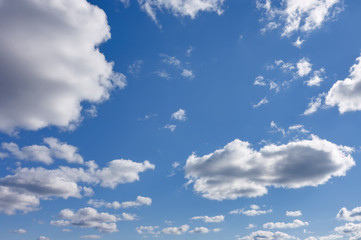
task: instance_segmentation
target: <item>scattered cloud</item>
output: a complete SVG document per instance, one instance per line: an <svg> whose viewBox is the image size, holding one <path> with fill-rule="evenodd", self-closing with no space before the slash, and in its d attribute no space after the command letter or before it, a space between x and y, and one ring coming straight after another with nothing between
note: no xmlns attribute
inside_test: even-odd
<svg viewBox="0 0 361 240"><path fill-rule="evenodd" d="M40 238L39 236L37 240L52 240L49 238L44 236L40 236Z"/></svg>
<svg viewBox="0 0 361 240"><path fill-rule="evenodd" d="M321 106L322 108L322 101L325 95L325 93L320 93L317 97L313 97L308 105L307 109L304 111L303 115L309 115L316 112Z"/></svg>
<svg viewBox="0 0 361 240"><path fill-rule="evenodd" d="M301 47L305 40L303 38L303 40L299 38L301 37L298 37L296 41L292 43L292 45L298 48L302 48Z"/></svg>
<svg viewBox="0 0 361 240"><path fill-rule="evenodd" d="M313 72L313 76L307 81L306 80L307 86L313 87L311 86L320 86L321 82L322 83L324 79L325 70L324 68L320 68L322 69Z"/></svg>
<svg viewBox="0 0 361 240"><path fill-rule="evenodd" d="M304 222L298 219L295 219L294 221L290 223L280 222L268 222L264 224L263 223L263 228L272 229L278 228L279 229L297 228L307 226L310 224L308 222Z"/></svg>
<svg viewBox="0 0 361 240"><path fill-rule="evenodd" d="M286 214L285 215L289 217L297 217L302 216L302 212L299 210L295 211L286 211Z"/></svg>
<svg viewBox="0 0 361 240"><path fill-rule="evenodd" d="M292 35L296 33L301 34L301 33L306 34L320 28L328 20L336 16L342 9L340 0L312 0L306 1L288 0L282 1L280 7L271 6L271 0L266 0L262 1L257 1L257 8L264 11L266 25L261 31L263 32L281 27L282 29L282 36L290 37Z"/></svg>
<svg viewBox="0 0 361 240"><path fill-rule="evenodd" d="M72 226L82 228L93 228L101 232L109 233L118 231L116 223L120 219L116 216L105 212L97 212L97 210L89 207L85 208L81 208L76 213L69 209L63 209L59 214L60 221L54 220L50 222L52 225L59 226Z"/></svg>
<svg viewBox="0 0 361 240"><path fill-rule="evenodd" d="M128 73L135 75L138 75L140 73L143 63L143 61L141 60L137 60L135 61L130 65L128 67Z"/></svg>
<svg viewBox="0 0 361 240"><path fill-rule="evenodd" d="M252 229L257 227L258 226L254 224L250 224L245 228L248 229Z"/></svg>
<svg viewBox="0 0 361 240"><path fill-rule="evenodd" d="M187 120L186 111L183 109L179 109L179 110L173 113L172 112L171 118L177 120L181 121L185 121Z"/></svg>
<svg viewBox="0 0 361 240"><path fill-rule="evenodd" d="M99 235L82 235L84 236L80 236L79 238L84 239L98 239L103 238Z"/></svg>
<svg viewBox="0 0 361 240"><path fill-rule="evenodd" d="M225 218L224 215L218 215L213 217L205 216L196 216L191 218L191 220L201 220L205 222L206 223L216 223L223 222Z"/></svg>
<svg viewBox="0 0 361 240"><path fill-rule="evenodd" d="M28 232L24 229L20 228L21 229L18 229L11 231L12 233L21 234L25 234Z"/></svg>
<svg viewBox="0 0 361 240"><path fill-rule="evenodd" d="M346 223L345 225L337 227L334 229L337 234L339 234L343 235L342 239L346 239L346 238L354 240L359 239L360 239L361 235L361 223L356 224L354 223Z"/></svg>
<svg viewBox="0 0 361 240"><path fill-rule="evenodd" d="M172 124L167 124L162 128L168 129L172 132L174 132L176 128L176 125Z"/></svg>
<svg viewBox="0 0 361 240"><path fill-rule="evenodd" d="M162 233L166 234L179 235L186 233L189 229L189 225L185 224L186 225L183 225L179 227L169 227L162 229Z"/></svg>
<svg viewBox="0 0 361 240"><path fill-rule="evenodd" d="M253 108L257 108L261 106L262 105L266 104L270 101L267 100L267 97L265 97L258 102L258 103L253 105Z"/></svg>
<svg viewBox="0 0 361 240"><path fill-rule="evenodd" d="M142 10L146 12L158 26L162 27L158 22L156 15L156 13L159 9L159 11L166 10L176 16L184 17L188 16L193 19L197 16L199 12L215 12L219 15L223 13L222 6L224 0L203 0L199 1L189 0L176 0L172 1L164 0L137 0Z"/></svg>
<svg viewBox="0 0 361 240"><path fill-rule="evenodd" d="M158 76L162 78L169 79L170 79L170 77L169 72L168 74L165 70L161 70L159 71L155 71L154 73Z"/></svg>
<svg viewBox="0 0 361 240"><path fill-rule="evenodd" d="M183 70L181 74L182 76L186 78L193 79L194 78L194 74L193 74L192 70L184 69Z"/></svg>
<svg viewBox="0 0 361 240"><path fill-rule="evenodd" d="M0 57L1 66L0 115L0 131L13 135L18 129L37 130L49 126L55 126L65 129L74 129L82 119L82 102L99 103L108 99L112 90L116 88L125 88L126 82L124 74L113 72L113 62L107 62L105 57L99 50L99 45L110 38L110 31L105 12L96 6L89 3L85 0L80 0L75 3L67 0L59 0L56 5L49 1L30 1L22 0L1 2L0 21L9 23L1 26L0 47L2 53Z"/></svg>
<svg viewBox="0 0 361 240"><path fill-rule="evenodd" d="M229 215L230 214L242 214L248 216L255 216L267 214L272 212L272 209L264 210L260 210L259 206L255 205L251 205L249 210L241 209L237 209L230 211Z"/></svg>
<svg viewBox="0 0 361 240"><path fill-rule="evenodd" d="M348 209L344 207L342 208L341 208L336 217L339 220L343 220L352 222L355 221L361 221L361 207L357 207L353 209L350 211L346 210Z"/></svg>
<svg viewBox="0 0 361 240"><path fill-rule="evenodd" d="M238 238L238 240L260 240L258 239L267 240L284 240L293 239L297 239L296 237L286 234L288 233L278 232L280 231L274 232L266 231L258 230L260 231L252 232L250 235L243 237Z"/></svg>
<svg viewBox="0 0 361 240"><path fill-rule="evenodd" d="M146 206L150 206L152 202L152 199L148 197L138 196L137 197L135 201L128 201L120 203L117 201L110 202L106 202L103 200L96 200L90 199L88 202L88 204L96 208L98 208L103 207L116 209L123 208L139 207L144 205Z"/></svg>
<svg viewBox="0 0 361 240"><path fill-rule="evenodd" d="M297 70L297 74L301 77L307 76L312 70L312 65L309 61L309 60L305 58L301 58L303 59L300 59L296 66L297 66L298 72Z"/></svg>
<svg viewBox="0 0 361 240"><path fill-rule="evenodd" d="M166 55L168 54L159 54L161 57L162 58L162 62L167 63L165 64L171 65L176 67L180 67L181 65L181 61L176 58L177 57Z"/></svg>
<svg viewBox="0 0 361 240"><path fill-rule="evenodd" d="M189 184L193 183L194 190L205 198L216 200L232 199L236 199L240 197L254 197L261 196L267 193L267 187L298 188L309 186L315 186L326 183L331 177L340 176L344 176L346 173L355 163L351 155L353 149L349 147L335 144L326 140L321 139L315 135L311 135L311 139L305 140L295 140L283 145L269 144L263 147L258 151L250 147L249 143L237 139L229 143L224 148L219 149L214 152L200 157L194 153L188 157L185 168L185 177L189 180Z"/></svg>
<svg viewBox="0 0 361 240"><path fill-rule="evenodd" d="M136 230L139 234L144 235L158 235L160 234L159 227L160 226L138 226L140 227L136 227Z"/></svg>
<svg viewBox="0 0 361 240"><path fill-rule="evenodd" d="M194 229L189 231L189 233L200 233L205 234L210 232L211 230L205 227L195 227Z"/></svg>
<svg viewBox="0 0 361 240"><path fill-rule="evenodd" d="M350 75L346 79L337 81L331 88L328 92L325 99L325 104L332 107L337 106L340 113L342 114L346 112L353 111L361 111L361 56L356 59L356 63L350 68Z"/></svg>

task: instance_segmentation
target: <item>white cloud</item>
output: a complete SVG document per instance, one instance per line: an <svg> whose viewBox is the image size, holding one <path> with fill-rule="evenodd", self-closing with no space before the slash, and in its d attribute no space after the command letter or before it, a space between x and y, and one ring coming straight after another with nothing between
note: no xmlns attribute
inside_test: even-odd
<svg viewBox="0 0 361 240"><path fill-rule="evenodd" d="M84 236L80 236L79 238L84 239L98 239L103 238L99 235L82 235Z"/></svg>
<svg viewBox="0 0 361 240"><path fill-rule="evenodd" d="M275 63L275 65L279 67L282 71L286 72L294 70L295 68L294 64L287 62L282 61L284 60L276 60Z"/></svg>
<svg viewBox="0 0 361 240"><path fill-rule="evenodd" d="M160 234L159 227L160 226L138 226L140 227L136 227L136 230L139 234L144 235L148 234L151 235L158 235Z"/></svg>
<svg viewBox="0 0 361 240"><path fill-rule="evenodd" d="M189 229L189 225L185 224L186 225L183 225L179 227L169 227L162 229L162 233L167 234L180 235L187 232Z"/></svg>
<svg viewBox="0 0 361 240"><path fill-rule="evenodd" d="M249 224L246 228L246 229L250 229L255 228L258 226L254 224Z"/></svg>
<svg viewBox="0 0 361 240"><path fill-rule="evenodd" d="M283 29L282 36L290 36L297 32L300 33L308 33L320 28L324 22L333 17L342 9L336 6L342 1L338 0L309 0L305 1L293 0L286 0L281 2L281 6L279 8L271 6L271 0L266 0L261 2L257 1L257 7L264 10L268 23L263 31L271 30L281 26Z"/></svg>
<svg viewBox="0 0 361 240"><path fill-rule="evenodd" d="M266 84L265 80L263 76L257 76L254 82L254 85L265 86L266 86Z"/></svg>
<svg viewBox="0 0 361 240"><path fill-rule="evenodd" d="M264 224L263 223L263 228L272 229L276 228L280 229L297 228L307 226L310 224L308 222L304 222L298 219L293 220L295 221L289 223L281 222L268 222Z"/></svg>
<svg viewBox="0 0 361 240"><path fill-rule="evenodd" d="M302 45L305 40L301 40L299 36L296 41L292 43L292 45L298 48L301 48Z"/></svg>
<svg viewBox="0 0 361 240"><path fill-rule="evenodd" d="M15 174L0 178L0 190L2 193L0 196L0 211L9 214L14 214L17 210L25 212L36 210L39 204L39 199L48 199L51 197L60 197L66 199L70 197L80 198L83 191L86 195L88 191L84 191L84 187L79 186L79 183L85 183L94 185L98 184L103 187L115 188L118 184L122 184L137 181L139 180L139 173L143 172L149 169L154 169L154 165L146 161L139 163L128 160L119 159L109 162L107 167L99 169L94 162L87 162L88 169L78 168L60 167L56 169L50 170L42 168L19 168L15 170Z"/></svg>
<svg viewBox="0 0 361 240"><path fill-rule="evenodd" d="M17 229L10 232L12 232L18 234L25 234L28 232L24 229L20 228L21 229Z"/></svg>
<svg viewBox="0 0 361 240"><path fill-rule="evenodd" d="M241 197L254 197L261 196L267 193L267 187L298 188L309 186L317 186L325 183L332 177L345 175L347 170L356 164L351 156L352 148L335 144L312 135L310 140L296 140L283 145L278 145L270 144L263 147L258 151L251 148L249 143L237 139L229 143L224 148L219 149L214 152L200 157L194 154L188 157L185 168L185 177L189 179L189 183L193 183L195 192L200 193L203 197L216 200L233 199Z"/></svg>
<svg viewBox="0 0 361 240"><path fill-rule="evenodd" d="M173 15L182 17L187 16L191 17L193 20L197 16L199 12L203 11L208 12L217 12L219 15L223 13L222 6L224 0L171 0L173 1L165 0L137 0L142 10L146 12L153 20L155 22L158 24L158 21L156 15L157 10L161 11L164 9L172 13Z"/></svg>
<svg viewBox="0 0 361 240"><path fill-rule="evenodd" d="M270 101L267 100L267 97L265 97L258 102L258 103L253 105L253 108L257 108L261 106L262 105L266 104Z"/></svg>
<svg viewBox="0 0 361 240"><path fill-rule="evenodd" d="M356 63L350 68L350 73L349 77L343 80L339 80L334 84L326 95L325 104L329 106L337 106L339 111L341 114L346 112L353 111L361 111L361 56L356 59Z"/></svg>
<svg viewBox="0 0 361 240"><path fill-rule="evenodd" d="M172 124L167 124L162 128L168 129L172 132L174 132L176 128L176 125Z"/></svg>
<svg viewBox="0 0 361 240"><path fill-rule="evenodd" d="M63 209L59 214L59 218L64 220L62 226L70 225L75 227L84 228L93 228L101 232L111 233L112 232L118 232L116 222L120 220L117 216L104 212L97 212L97 210L89 207L86 208L82 208L75 212L69 209ZM51 225L59 226L58 221L51 221Z"/></svg>
<svg viewBox="0 0 361 240"><path fill-rule="evenodd" d="M258 239L267 240L283 240L294 239L298 239L295 237L279 231L275 232L266 231L258 230L260 231L253 232L249 235L244 237L238 238L238 240L260 240Z"/></svg>
<svg viewBox="0 0 361 240"><path fill-rule="evenodd" d="M331 235L321 236L316 236L318 237L312 236L308 237L303 240L328 240L343 239L344 237L343 235L333 234L329 234Z"/></svg>
<svg viewBox="0 0 361 240"><path fill-rule="evenodd" d="M162 57L162 61L167 64L170 65L172 65L176 67L180 67L181 65L181 61L175 57L174 56L170 56L166 54L158 54Z"/></svg>
<svg viewBox="0 0 361 240"><path fill-rule="evenodd" d="M322 69L313 72L313 76L306 82L308 87L309 85L310 87L314 86L320 86L320 85L323 81L323 74L325 73L325 69L324 68L320 68Z"/></svg>
<svg viewBox="0 0 361 240"><path fill-rule="evenodd" d="M74 128L81 120L82 102L98 103L108 99L112 89L126 86L125 75L113 72L113 63L106 61L105 57L99 50L98 46L110 38L110 30L105 12L84 0L74 1L70 0L48 1L22 0L20 1L3 1L0 7L0 22L8 22L0 26L1 72L0 79L1 83L0 98L0 131L11 134L18 129L36 130L49 126L55 126L68 129Z"/></svg>
<svg viewBox="0 0 361 240"><path fill-rule="evenodd" d="M337 227L334 230L339 234L345 235L343 237L345 240L347 235L349 240L356 240L361 238L361 223L356 224L354 223L346 223L345 225Z"/></svg>
<svg viewBox="0 0 361 240"><path fill-rule="evenodd" d="M179 109L179 110L173 113L172 112L171 118L177 120L181 121L185 121L187 120L186 111L183 109Z"/></svg>
<svg viewBox="0 0 361 240"><path fill-rule="evenodd" d="M216 223L223 222L225 217L223 216L225 215L218 215L213 217L205 216L196 216L191 218L191 220L202 220L207 223Z"/></svg>
<svg viewBox="0 0 361 240"><path fill-rule="evenodd" d="M316 112L322 105L322 101L325 95L324 93L320 93L317 97L312 97L312 98L309 104L308 103L308 108L304 111L303 115L309 115Z"/></svg>
<svg viewBox="0 0 361 240"><path fill-rule="evenodd" d="M170 75L164 70L160 70L160 71L153 72L158 76L162 78L169 79L170 79Z"/></svg>
<svg viewBox="0 0 361 240"><path fill-rule="evenodd" d="M193 70L184 69L183 70L181 74L183 77L192 79L193 77L194 79L194 75L192 71Z"/></svg>
<svg viewBox="0 0 361 240"><path fill-rule="evenodd" d="M256 205L250 205L251 209L247 210L243 209L237 209L230 211L229 215L230 214L242 214L248 216L255 216L267 214L272 212L272 209L264 210L260 210L259 208L255 208L255 206L259 207Z"/></svg>
<svg viewBox="0 0 361 240"><path fill-rule="evenodd" d="M205 234L210 232L210 230L208 228L204 227L195 227L194 229L189 231L189 233L200 233Z"/></svg>
<svg viewBox="0 0 361 240"><path fill-rule="evenodd" d="M361 221L361 207L357 207L349 211L344 207L345 208L341 208L336 217L336 218L340 220L351 221Z"/></svg>
<svg viewBox="0 0 361 240"><path fill-rule="evenodd" d="M152 199L147 197L139 196L138 195L135 201L128 201L120 203L117 201L110 202L106 202L103 200L96 200L90 199L88 202L89 205L91 205L96 208L104 207L117 209L122 208L126 208L137 207L144 206L142 205L150 206L152 202Z"/></svg>
<svg viewBox="0 0 361 240"><path fill-rule="evenodd" d="M52 240L49 238L44 236L40 236L40 238L39 236L37 240Z"/></svg>
<svg viewBox="0 0 361 240"><path fill-rule="evenodd" d="M137 60L133 62L134 63L128 66L128 71L130 74L137 75L140 73L143 63L143 61L141 60Z"/></svg>
<svg viewBox="0 0 361 240"><path fill-rule="evenodd" d="M295 65L297 65L297 70L298 68L297 74L301 77L303 77L309 74L312 70L312 65L309 61L308 59L304 58L300 59L299 62Z"/></svg>
<svg viewBox="0 0 361 240"><path fill-rule="evenodd" d="M295 211L286 211L286 214L284 215L291 217L297 217L302 216L302 212L299 210Z"/></svg>
<svg viewBox="0 0 361 240"><path fill-rule="evenodd" d="M286 133L284 129L280 127L273 121L272 120L270 125L272 129L273 127L277 132L281 132L283 136L284 135L286 134Z"/></svg>

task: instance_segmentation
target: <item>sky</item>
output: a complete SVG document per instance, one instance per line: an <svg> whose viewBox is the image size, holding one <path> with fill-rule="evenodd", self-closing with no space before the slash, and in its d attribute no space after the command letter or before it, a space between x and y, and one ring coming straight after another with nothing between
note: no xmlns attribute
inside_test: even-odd
<svg viewBox="0 0 361 240"><path fill-rule="evenodd" d="M278 240L299 239L312 240L361 239L361 192L358 186L361 180L359 163L361 159L361 35L358 25L361 21L361 2L355 0L130 0L0 0L0 237L5 240L51 240L74 239L134 240L142 239L209 240Z"/></svg>

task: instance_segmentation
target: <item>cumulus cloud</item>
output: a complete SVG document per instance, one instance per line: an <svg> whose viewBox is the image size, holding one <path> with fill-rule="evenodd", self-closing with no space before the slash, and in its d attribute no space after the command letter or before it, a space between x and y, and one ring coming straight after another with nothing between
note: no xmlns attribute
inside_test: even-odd
<svg viewBox="0 0 361 240"><path fill-rule="evenodd" d="M237 139L227 144L224 148L216 150L215 152L202 156L198 156L194 153L188 157L185 168L185 177L189 180L189 184L193 184L195 192L199 193L205 198L217 200L232 199L236 199L240 197L254 197L261 196L267 193L267 188L271 186L275 187L290 188L299 188L309 186L317 186L325 183L332 177L345 175L347 170L356 164L351 156L352 148L335 144L326 140L321 139L315 135L311 135L311 139L303 140L295 140L283 145L278 145L270 144L263 147L258 151L252 148L248 142L242 141Z"/></svg>
<svg viewBox="0 0 361 240"><path fill-rule="evenodd" d="M88 192L85 187L80 187L80 183L90 184L94 185L98 184L103 187L115 188L118 184L122 184L132 182L139 180L139 173L143 172L149 169L154 169L154 165L145 160L142 164L129 160L119 159L109 162L106 167L99 169L97 165L93 162L87 162L88 169L79 168L61 167L51 170L45 169L40 167L36 168L20 168L16 169L14 174L0 178L0 190L2 193L0 196L0 211L9 214L14 214L17 210L25 212L36 210L39 203L39 199L48 199L51 197L60 197L66 199L70 197L81 198L83 191L86 195Z"/></svg>
<svg viewBox="0 0 361 240"><path fill-rule="evenodd" d="M205 227L195 227L194 229L189 231L189 233L203 233L201 234L209 233L211 230Z"/></svg>
<svg viewBox="0 0 361 240"><path fill-rule="evenodd" d="M157 10L162 11L162 9L166 10L176 16L182 16L180 17L189 16L192 20L197 16L199 12L203 11L208 12L217 12L219 15L223 13L222 6L224 0L176 0L172 1L164 0L137 0L142 10L146 12L152 19L152 20L158 24L158 21L156 15Z"/></svg>
<svg viewBox="0 0 361 240"><path fill-rule="evenodd" d="M138 226L140 227L136 227L136 230L139 234L144 235L148 234L151 235L158 235L160 234L159 227L160 226Z"/></svg>
<svg viewBox="0 0 361 240"><path fill-rule="evenodd" d="M290 223L280 222L268 222L264 224L263 223L263 228L272 229L276 228L280 229L297 228L307 226L310 224L308 222L304 222L298 219L295 219L294 221Z"/></svg>
<svg viewBox="0 0 361 240"><path fill-rule="evenodd" d="M186 233L189 229L189 225L186 224L178 227L169 227L162 229L162 233L167 234L180 235Z"/></svg>
<svg viewBox="0 0 361 240"><path fill-rule="evenodd" d="M49 238L44 236L40 236L40 238L39 236L37 240L52 240Z"/></svg>
<svg viewBox="0 0 361 240"><path fill-rule="evenodd" d="M96 200L90 199L88 202L89 205L91 205L96 208L104 207L116 209L123 208L139 207L144 205L149 206L151 205L152 201L152 199L148 197L138 196L137 197L135 201L128 201L120 203L118 201L108 202L107 202L103 200Z"/></svg>
<svg viewBox="0 0 361 240"><path fill-rule="evenodd" d="M50 224L58 226L71 226L83 228L93 228L101 232L109 233L118 231L116 223L120 219L116 216L105 212L97 212L97 210L89 207L85 208L82 208L75 212L69 209L63 209L59 214L60 221L51 221ZM59 224L61 220L63 224Z"/></svg>
<svg viewBox="0 0 361 240"><path fill-rule="evenodd" d="M312 65L309 61L309 60L305 58L301 58L303 59L300 59L296 66L297 66L298 71L297 72L300 77L303 77L309 74L312 70Z"/></svg>
<svg viewBox="0 0 361 240"><path fill-rule="evenodd" d="M194 75L192 70L184 69L183 70L181 74L183 77L191 79L194 78Z"/></svg>
<svg viewBox="0 0 361 240"><path fill-rule="evenodd" d="M343 239L347 239L346 238L347 235L348 239L354 240L359 239L361 238L361 223L356 224L354 223L346 223L345 225L337 227L334 230L339 234L343 235Z"/></svg>
<svg viewBox="0 0 361 240"><path fill-rule="evenodd" d="M299 210L295 211L286 211L286 214L285 215L289 217L297 217L302 216L302 212Z"/></svg>
<svg viewBox="0 0 361 240"><path fill-rule="evenodd" d="M326 95L325 104L332 107L337 106L339 111L341 114L346 112L353 111L361 111L361 56L356 59L356 63L350 68L350 75L346 79L337 81L331 88Z"/></svg>
<svg viewBox="0 0 361 240"><path fill-rule="evenodd" d="M350 211L346 210L348 209L344 207L342 208L341 208L336 217L336 218L340 220L351 221L361 221L361 207L357 207L353 209Z"/></svg>
<svg viewBox="0 0 361 240"><path fill-rule="evenodd" d="M323 75L325 74L325 70L324 68L320 68L322 69L313 72L313 76L306 82L308 87L309 85L310 87L315 86L320 86L321 82L323 82L324 79Z"/></svg>
<svg viewBox="0 0 361 240"><path fill-rule="evenodd" d="M0 98L0 131L10 134L19 129L35 130L49 126L54 126L70 129L75 127L81 120L82 102L99 103L109 98L111 89L123 88L126 84L124 75L113 71L113 63L106 60L104 55L100 52L98 46L110 38L110 29L104 11L84 0L75 1L69 0L58 0L56 4L52 1L20 0L18 1L3 1L0 7L0 22L5 23L0 25L0 48L2 53L0 57L0 79L1 83Z"/></svg>
<svg viewBox="0 0 361 240"><path fill-rule="evenodd" d="M2 143L2 148L6 150L13 156L18 159L22 160L35 161L41 162L46 164L50 164L54 162L54 158L66 160L69 163L76 163L83 164L83 159L81 155L77 153L78 151L77 147L61 142L58 139L51 137L47 138L44 138L44 142L49 146L40 145L36 145L26 146L20 149L18 145L12 142L8 143Z"/></svg>
<svg viewBox="0 0 361 240"><path fill-rule="evenodd" d="M249 235L244 237L238 238L238 240L260 240L258 239L267 240L283 240L294 239L298 239L295 237L279 231L275 232L266 231L258 230L260 231L253 232Z"/></svg>
<svg viewBox="0 0 361 240"><path fill-rule="evenodd" d="M282 28L282 36L286 36L289 37L295 33L309 33L321 27L323 23L337 15L342 10L339 6L340 0L311 0L307 1L289 0L282 1L280 7L273 7L270 0L265 0L261 1L257 1L257 5L258 9L262 9L268 22L262 32L280 27Z"/></svg>
<svg viewBox="0 0 361 240"><path fill-rule="evenodd" d="M183 109L179 109L179 110L173 113L172 112L171 118L177 120L181 121L185 121L187 120L186 111Z"/></svg>
<svg viewBox="0 0 361 240"><path fill-rule="evenodd" d="M196 216L191 218L191 220L201 220L207 223L216 223L223 222L225 217L223 216L225 215L218 215L213 217L205 216Z"/></svg>
<svg viewBox="0 0 361 240"><path fill-rule="evenodd" d="M176 125L172 124L167 124L162 128L167 129L168 129L172 132L174 132L176 128Z"/></svg>

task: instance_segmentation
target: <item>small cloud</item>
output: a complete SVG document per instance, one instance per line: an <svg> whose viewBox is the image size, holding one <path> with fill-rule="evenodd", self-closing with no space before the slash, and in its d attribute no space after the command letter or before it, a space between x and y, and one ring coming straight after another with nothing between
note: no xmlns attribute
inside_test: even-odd
<svg viewBox="0 0 361 240"><path fill-rule="evenodd" d="M182 73L181 74L182 76L186 78L193 79L194 77L194 75L192 71L187 69L183 69Z"/></svg>
<svg viewBox="0 0 361 240"><path fill-rule="evenodd" d="M177 120L181 121L185 121L187 120L186 111L183 109L179 109L179 110L173 113L172 112L171 118Z"/></svg>
<svg viewBox="0 0 361 240"><path fill-rule="evenodd" d="M83 235L85 236L81 236L78 238L85 239L98 239L103 238L99 235Z"/></svg>
<svg viewBox="0 0 361 240"><path fill-rule="evenodd" d="M176 125L171 124L167 124L162 128L168 129L172 132L174 132L176 128Z"/></svg>
<svg viewBox="0 0 361 240"><path fill-rule="evenodd" d="M190 57L194 49L191 45L186 51L186 55L189 57Z"/></svg>
<svg viewBox="0 0 361 240"><path fill-rule="evenodd" d="M18 234L24 234L28 232L24 229L20 228L21 229L17 229L10 232Z"/></svg>
<svg viewBox="0 0 361 240"><path fill-rule="evenodd" d="M258 103L253 105L253 108L257 108L261 106L262 105L266 104L270 101L267 100L267 97L265 97L258 102Z"/></svg>
<svg viewBox="0 0 361 240"><path fill-rule="evenodd" d="M296 41L292 43L292 45L298 48L301 48L301 46L304 42L304 40L301 40L299 36Z"/></svg>
<svg viewBox="0 0 361 240"><path fill-rule="evenodd" d="M138 75L140 73L143 63L143 61L141 60L137 60L135 61L134 62L134 63L128 66L128 73L135 75Z"/></svg>
<svg viewBox="0 0 361 240"><path fill-rule="evenodd" d="M308 59L304 58L302 58L302 60L301 58L297 64L297 70L298 68L297 74L301 77L303 77L309 74L312 70L312 65L309 61Z"/></svg>
<svg viewBox="0 0 361 240"><path fill-rule="evenodd" d="M311 86L320 86L321 82L323 82L324 78L325 70L324 68L319 69L321 70L315 71L314 70L313 75L307 82L306 80L307 86L313 87Z"/></svg>
<svg viewBox="0 0 361 240"><path fill-rule="evenodd" d="M169 79L170 79L170 75L164 70L161 70L153 72L158 76L162 78Z"/></svg>
<svg viewBox="0 0 361 240"><path fill-rule="evenodd" d="M299 211L286 211L286 216L291 217L297 217L302 216L302 212L298 210Z"/></svg>

